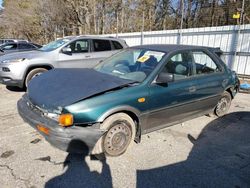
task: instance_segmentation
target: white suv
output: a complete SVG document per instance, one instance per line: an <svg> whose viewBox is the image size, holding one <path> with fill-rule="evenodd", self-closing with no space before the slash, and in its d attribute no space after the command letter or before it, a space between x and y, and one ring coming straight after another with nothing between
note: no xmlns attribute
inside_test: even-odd
<svg viewBox="0 0 250 188"><path fill-rule="evenodd" d="M106 58L118 52L119 50L128 47L125 41L120 39L114 38L108 38L88 36L78 36L76 37L66 37L52 42L35 51L23 52L8 54L4 55L0 57L0 83L10 86L27 87L28 82L34 77L40 74L45 71L55 68L90 68L94 67L97 63Z"/></svg>

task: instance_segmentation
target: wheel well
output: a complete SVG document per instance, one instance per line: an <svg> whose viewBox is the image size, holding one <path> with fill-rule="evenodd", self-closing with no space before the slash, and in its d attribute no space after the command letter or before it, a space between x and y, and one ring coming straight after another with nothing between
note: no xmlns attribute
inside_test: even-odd
<svg viewBox="0 0 250 188"><path fill-rule="evenodd" d="M121 111L118 111L111 114L107 117L105 119L117 113L124 113L131 117L132 119L135 123L136 128L135 126L136 131L135 136L136 134L135 140L138 144L140 141L141 132L140 127L140 122L138 116L134 113L130 111L124 110Z"/></svg>
<svg viewBox="0 0 250 188"><path fill-rule="evenodd" d="M134 112L127 111L123 111L121 112L125 113L131 117L135 123L136 127L136 129L139 124L139 119L136 114L132 113Z"/></svg>
<svg viewBox="0 0 250 188"><path fill-rule="evenodd" d="M130 111L118 111L116 112L115 112L111 114L107 117L105 119L117 113L124 113L130 116L135 123L137 127L139 124L139 119L136 114Z"/></svg>
<svg viewBox="0 0 250 188"><path fill-rule="evenodd" d="M48 70L53 69L51 68L54 68L49 65L37 65L39 66L35 66L29 67L27 71L26 70L26 74L25 79L26 77L31 70L38 68L44 68Z"/></svg>
<svg viewBox="0 0 250 188"><path fill-rule="evenodd" d="M38 68L44 68L48 70L54 69L53 68L53 67L49 65L38 65L36 66L32 66L27 69L25 76L23 80L24 83L25 81L25 80L30 71L35 69Z"/></svg>
<svg viewBox="0 0 250 188"><path fill-rule="evenodd" d="M231 88L228 88L226 91L230 94L231 98L232 100L233 98L233 96Z"/></svg>

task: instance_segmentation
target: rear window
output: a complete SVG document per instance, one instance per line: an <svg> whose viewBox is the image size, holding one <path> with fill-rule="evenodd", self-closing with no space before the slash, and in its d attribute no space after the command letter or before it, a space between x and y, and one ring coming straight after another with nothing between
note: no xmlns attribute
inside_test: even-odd
<svg viewBox="0 0 250 188"><path fill-rule="evenodd" d="M107 40L93 40L93 44L94 50L95 52L106 51L110 51L111 49L111 45L109 41Z"/></svg>
<svg viewBox="0 0 250 188"><path fill-rule="evenodd" d="M123 49L123 47L120 43L116 41L112 41L112 43L115 49Z"/></svg>

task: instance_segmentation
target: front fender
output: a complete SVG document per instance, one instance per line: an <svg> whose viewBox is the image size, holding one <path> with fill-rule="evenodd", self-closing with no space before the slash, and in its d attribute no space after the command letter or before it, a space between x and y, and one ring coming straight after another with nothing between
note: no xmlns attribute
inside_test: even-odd
<svg viewBox="0 0 250 188"><path fill-rule="evenodd" d="M137 109L133 107L126 105L124 106L119 106L111 109L107 111L100 116L97 121L101 123L102 122L108 117L113 114L120 112L131 113L133 113L134 116L136 116L137 120L138 121L136 125L136 129L135 142L138 143L140 142L141 138L141 125L140 125L142 120L141 120L140 116L141 118L141 112ZM127 114L130 115L132 114ZM132 116L131 118L133 118Z"/></svg>
<svg viewBox="0 0 250 188"><path fill-rule="evenodd" d="M126 105L122 106L118 106L114 108L110 109L101 115L97 120L97 122L103 122L106 118L115 113L121 112L124 111L132 112L133 114L137 116L138 120L139 119L141 112L137 109L133 107Z"/></svg>

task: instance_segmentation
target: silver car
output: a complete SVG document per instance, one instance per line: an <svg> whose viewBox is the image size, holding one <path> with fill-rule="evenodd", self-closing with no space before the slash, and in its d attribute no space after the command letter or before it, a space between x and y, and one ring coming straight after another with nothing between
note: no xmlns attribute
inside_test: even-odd
<svg viewBox="0 0 250 188"><path fill-rule="evenodd" d="M0 57L0 83L10 86L27 87L28 82L33 78L38 75L45 71L55 68L90 68L94 67L97 63L106 58L112 55L121 49L126 48L127 46L126 42L123 40L115 38L108 38L88 36L78 36L76 37L66 37L52 42L35 51L24 52L8 54L4 55Z"/></svg>
<svg viewBox="0 0 250 188"><path fill-rule="evenodd" d="M34 43L28 42L24 41L26 42L11 42L5 43L0 45L0 56L11 53L27 51L30 51L35 50L42 47L43 46Z"/></svg>

